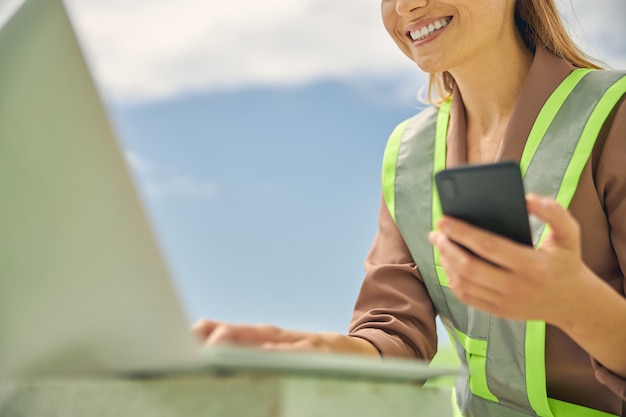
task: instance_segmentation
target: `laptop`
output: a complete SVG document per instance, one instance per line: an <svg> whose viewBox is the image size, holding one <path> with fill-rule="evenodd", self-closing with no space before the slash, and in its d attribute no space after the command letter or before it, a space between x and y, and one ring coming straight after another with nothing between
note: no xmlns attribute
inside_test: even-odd
<svg viewBox="0 0 626 417"><path fill-rule="evenodd" d="M313 353L282 353L232 346L205 348L192 335L179 298L148 221L116 137L87 66L62 0L23 0L0 30L0 379L45 375L141 375L179 372L252 372L333 375L351 378L421 381L434 376L456 373L456 369L431 368L417 361L381 360L345 355Z"/></svg>

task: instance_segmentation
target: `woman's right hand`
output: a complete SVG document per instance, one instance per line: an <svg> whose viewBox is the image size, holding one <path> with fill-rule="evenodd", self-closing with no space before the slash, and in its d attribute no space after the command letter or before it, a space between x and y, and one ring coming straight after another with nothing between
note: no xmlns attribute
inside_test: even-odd
<svg viewBox="0 0 626 417"><path fill-rule="evenodd" d="M311 351L360 354L374 356L379 356L378 350L370 343L363 339L335 333L302 332L284 329L269 325L251 325L233 324L202 319L192 327L192 331L203 344L208 347L220 344L228 344L255 347L271 350L294 351Z"/></svg>

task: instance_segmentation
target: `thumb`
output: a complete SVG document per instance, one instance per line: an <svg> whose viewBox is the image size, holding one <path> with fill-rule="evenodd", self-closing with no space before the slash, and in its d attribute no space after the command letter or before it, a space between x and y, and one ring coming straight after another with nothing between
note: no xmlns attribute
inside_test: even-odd
<svg viewBox="0 0 626 417"><path fill-rule="evenodd" d="M528 212L543 221L550 227L551 231L550 238L552 242L561 247L573 250L579 250L580 244L580 228L576 219L556 201L550 198L539 196L535 194L529 193L526 197Z"/></svg>

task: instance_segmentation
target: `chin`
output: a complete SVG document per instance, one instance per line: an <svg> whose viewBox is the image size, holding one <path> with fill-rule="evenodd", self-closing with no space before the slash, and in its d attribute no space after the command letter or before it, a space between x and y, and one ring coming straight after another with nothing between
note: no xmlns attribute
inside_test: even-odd
<svg viewBox="0 0 626 417"><path fill-rule="evenodd" d="M427 73L438 73L446 71L450 69L450 60L445 58L442 54L414 54L412 59L417 65L421 70Z"/></svg>
<svg viewBox="0 0 626 417"><path fill-rule="evenodd" d="M449 70L449 67L445 65L441 65L441 62L433 62L415 59L414 61L421 70L426 73L432 74L437 73L441 73Z"/></svg>

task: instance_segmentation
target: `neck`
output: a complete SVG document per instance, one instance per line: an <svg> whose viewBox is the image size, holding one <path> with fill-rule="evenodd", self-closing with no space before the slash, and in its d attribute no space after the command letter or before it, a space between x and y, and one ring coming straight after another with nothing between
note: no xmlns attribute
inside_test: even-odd
<svg viewBox="0 0 626 417"><path fill-rule="evenodd" d="M494 131L501 131L507 124L531 65L533 57L526 47L518 34L514 34L510 42L501 42L500 45L481 55L461 67L451 69L450 73L454 78L463 99L466 113L467 129L479 136L492 136Z"/></svg>

